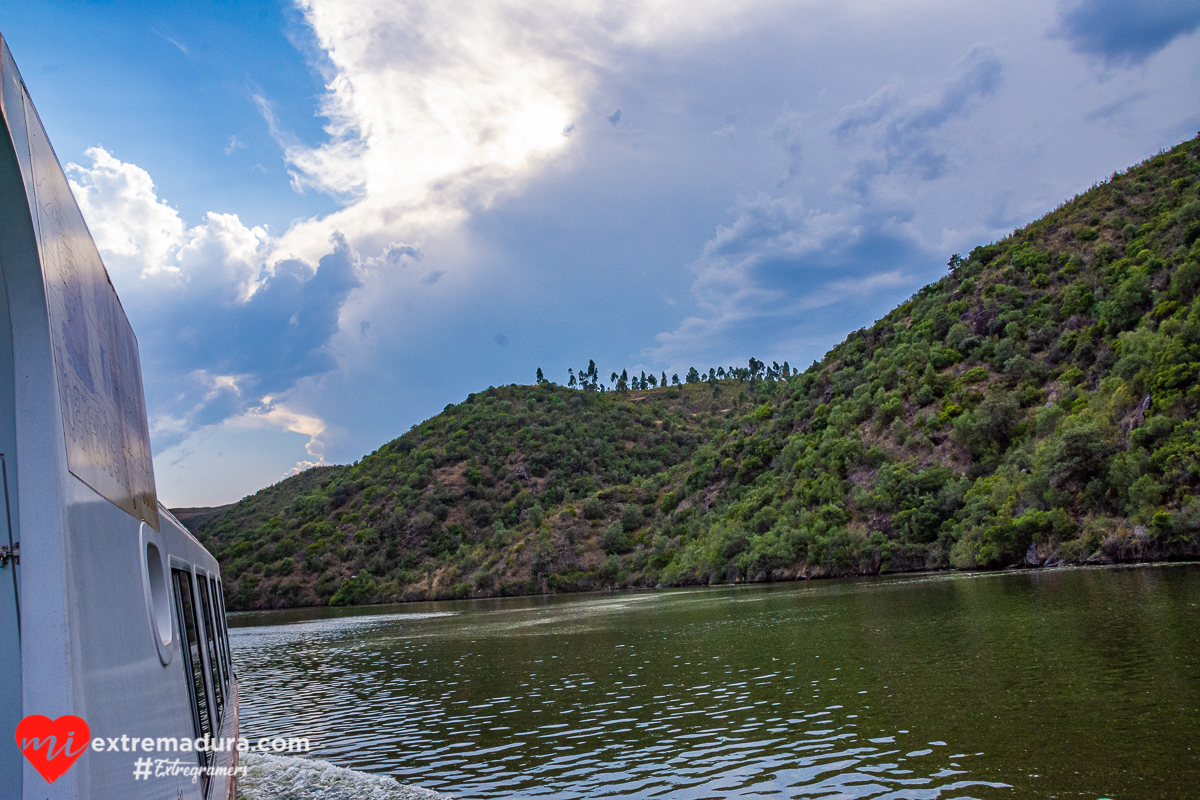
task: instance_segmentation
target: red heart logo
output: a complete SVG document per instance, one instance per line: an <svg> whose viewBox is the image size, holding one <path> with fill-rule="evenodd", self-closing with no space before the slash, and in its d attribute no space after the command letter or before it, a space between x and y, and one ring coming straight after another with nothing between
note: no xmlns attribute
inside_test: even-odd
<svg viewBox="0 0 1200 800"><path fill-rule="evenodd" d="M72 715L64 715L54 720L42 715L29 715L22 719L16 728L15 737L18 747L26 758L48 782L52 783L69 769L82 753L88 748L90 741L90 728L82 718ZM75 742L81 742L75 750Z"/></svg>

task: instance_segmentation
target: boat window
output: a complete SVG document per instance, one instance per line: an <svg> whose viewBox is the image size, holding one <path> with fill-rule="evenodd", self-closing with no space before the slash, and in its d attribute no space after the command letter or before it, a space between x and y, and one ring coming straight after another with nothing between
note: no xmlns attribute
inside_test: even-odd
<svg viewBox="0 0 1200 800"><path fill-rule="evenodd" d="M167 585L161 551L155 543L148 541L145 544L145 560L147 577L148 593L147 599L151 617L152 628L160 658L165 666L170 660L170 648L173 643L171 606L172 602Z"/></svg>
<svg viewBox="0 0 1200 800"><path fill-rule="evenodd" d="M211 600L216 620L215 630L218 637L218 648L221 656L220 660L221 664L223 683L227 693L229 680L229 655L224 616L219 600L220 591L214 577L208 576L211 592Z"/></svg>
<svg viewBox="0 0 1200 800"><path fill-rule="evenodd" d="M207 642L207 648L210 682L213 691L215 711L214 718L214 727L219 726L224 703L221 677L220 672L217 641L208 582L204 575L197 576L200 599L200 607L203 618L205 635Z"/></svg>
<svg viewBox="0 0 1200 800"><path fill-rule="evenodd" d="M172 575L181 645L185 651L184 663L192 708L195 733L197 738L213 735L212 721L210 716L208 698L204 673L202 649L192 587L192 577L190 572L172 568ZM209 762L209 752L197 751L200 767L207 767ZM207 792L208 774L201 773L205 785L203 791Z"/></svg>
<svg viewBox="0 0 1200 800"><path fill-rule="evenodd" d="M233 676L234 672L228 633L226 612L223 593L223 585L219 580L216 584L215 596L218 601L218 607L226 655L226 663L229 665L230 675Z"/></svg>

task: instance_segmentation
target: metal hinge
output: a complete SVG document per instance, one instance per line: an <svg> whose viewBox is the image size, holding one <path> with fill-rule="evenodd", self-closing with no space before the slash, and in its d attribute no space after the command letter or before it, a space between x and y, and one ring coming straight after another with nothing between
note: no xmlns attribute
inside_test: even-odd
<svg viewBox="0 0 1200 800"><path fill-rule="evenodd" d="M13 544L11 551L7 545L0 545L0 567L6 566L10 558L15 565L19 565L19 541Z"/></svg>

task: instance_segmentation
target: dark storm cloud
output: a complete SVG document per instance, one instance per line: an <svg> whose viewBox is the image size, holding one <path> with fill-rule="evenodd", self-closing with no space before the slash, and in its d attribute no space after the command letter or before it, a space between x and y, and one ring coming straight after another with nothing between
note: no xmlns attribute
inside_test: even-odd
<svg viewBox="0 0 1200 800"><path fill-rule="evenodd" d="M790 111L778 117L769 132L770 138L781 146L787 159L787 181L795 178L800 172L802 165L802 142L803 130L800 115Z"/></svg>
<svg viewBox="0 0 1200 800"><path fill-rule="evenodd" d="M874 124L878 122L896 106L898 94L898 87L894 85L889 85L882 88L866 99L849 105L843 108L840 122L836 125L834 130L840 138L844 138L860 128Z"/></svg>
<svg viewBox="0 0 1200 800"><path fill-rule="evenodd" d="M917 212L911 202L893 191L877 192L876 178L890 174L910 183L935 180L951 173L949 123L966 118L984 101L994 96L1004 80L1004 64L992 47L974 46L953 67L949 75L932 91L906 100L902 80L893 80L865 99L845 106L835 118L820 125L846 160L845 190L827 197L823 209L810 206L796 190L773 197L764 194L739 206L737 219L717 231L692 267L698 275L693 290L702 312L659 338L655 356L670 363L682 352L714 352L736 344L749 347L771 328L776 342L833 344L833 337L846 333L846 320L878 314L900 299L907 286L942 260L908 228ZM807 117L785 110L767 130L768 137L781 148L787 164L787 184L803 174L801 157L807 142L818 150L822 147Z"/></svg>
<svg viewBox="0 0 1200 800"><path fill-rule="evenodd" d="M704 313L686 320L674 331L659 335L655 358L672 364L687 353L719 360L739 351L762 351L766 340L781 353L803 342L824 348L848 330L847 321L879 314L902 296L916 274L921 274L935 257L904 229L912 213L907 208L871 208L859 205L824 213L808 207L797 194L760 198L743 203L733 224L720 227L692 268L698 273L693 289Z"/></svg>
<svg viewBox="0 0 1200 800"><path fill-rule="evenodd" d="M381 257L381 261L390 266L400 266L405 263L405 259L417 260L421 260L423 256L420 246L400 243L393 243L387 247Z"/></svg>
<svg viewBox="0 0 1200 800"><path fill-rule="evenodd" d="M1121 115L1136 103L1148 97L1148 92L1141 90L1129 94L1113 102L1109 103L1086 114L1084 118L1091 122L1103 120L1108 120Z"/></svg>
<svg viewBox="0 0 1200 800"><path fill-rule="evenodd" d="M964 114L975 100L993 95L1002 81L1003 67L996 53L989 47L975 47L960 61L960 71L933 97L909 106L896 124L896 128L907 133L923 132L939 128L953 117Z"/></svg>
<svg viewBox="0 0 1200 800"><path fill-rule="evenodd" d="M902 171L922 180L935 180L945 175L949 166L949 160L936 134L953 119L967 116L981 101L994 95L1003 81L1004 67L997 53L991 47L975 46L959 61L955 74L937 91L905 103L900 102L901 89L895 84L885 86L866 99L844 107L833 130L839 141L849 144L855 133L870 131L875 133L874 146L867 156L858 161L847 183L848 188L863 194L868 192L872 179L879 175Z"/></svg>
<svg viewBox="0 0 1200 800"><path fill-rule="evenodd" d="M1082 0L1082 2L1060 3L1058 25L1052 34L1068 41L1075 52L1099 58L1107 65L1128 66L1140 64L1179 37L1194 32L1200 25L1200 0Z"/></svg>
<svg viewBox="0 0 1200 800"><path fill-rule="evenodd" d="M932 255L919 246L912 238L895 232L882 219L873 224L867 220L861 220L867 223L860 232L809 252L765 258L757 263L752 271L755 282L764 289L782 291L793 297L806 297L800 304L813 306L825 299L836 300L825 287L812 291L821 284L814 282L814 277L836 278L841 281L869 279L876 274L889 274L897 270L908 271L928 262ZM845 294L853 298L855 293L851 291Z"/></svg>
<svg viewBox="0 0 1200 800"><path fill-rule="evenodd" d="M722 230L699 262L702 271L727 277L731 268L738 274L742 287L754 287L746 296L757 298L761 311L771 306L816 308L834 300L829 281L869 281L874 276L913 269L931 257L910 234L903 232L903 225L911 219L911 210L904 208L872 208L860 206L845 208L833 214L813 214L797 196L777 198L764 198L745 204L735 224ZM854 295L853 286L848 284L840 294Z"/></svg>
<svg viewBox="0 0 1200 800"><path fill-rule="evenodd" d="M231 301L227 298L190 294L187 302L164 308L165 317L156 321L157 335L152 357L163 362L148 369L148 391L168 399L159 406L172 408L172 414L193 430L240 414L259 403L264 396L279 394L293 388L300 379L328 372L337 364L327 345L339 327L339 312L349 293L360 285L356 272L357 257L340 233L330 239L334 250L320 259L317 271L298 259L277 263L273 274L247 300ZM169 376L170 380L156 382L153 376ZM172 442L160 441L159 446L169 446Z"/></svg>

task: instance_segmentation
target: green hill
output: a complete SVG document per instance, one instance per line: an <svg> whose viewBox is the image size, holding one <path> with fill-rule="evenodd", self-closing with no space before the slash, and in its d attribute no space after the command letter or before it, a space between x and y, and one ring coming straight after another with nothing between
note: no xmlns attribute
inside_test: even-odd
<svg viewBox="0 0 1200 800"><path fill-rule="evenodd" d="M197 534L222 562L231 609L351 603L806 577L936 568L983 568L1200 556L1200 298L1200 140L1193 140L1119 174L1001 241L951 259L949 272L870 327L857 331L802 374L760 363L681 386L603 391L539 385L490 388L428 420L355 464L308 471L201 519Z"/></svg>

